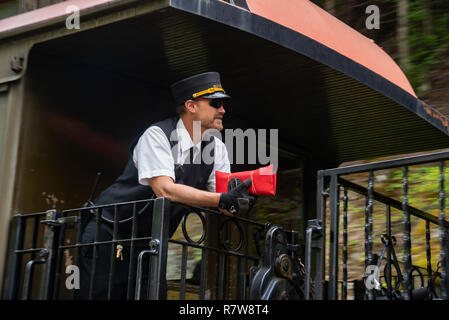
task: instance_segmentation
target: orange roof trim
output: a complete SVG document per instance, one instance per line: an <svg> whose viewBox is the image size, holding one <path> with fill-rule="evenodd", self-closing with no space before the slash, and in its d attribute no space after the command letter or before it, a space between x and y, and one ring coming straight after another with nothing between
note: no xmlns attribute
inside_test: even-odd
<svg viewBox="0 0 449 320"><path fill-rule="evenodd" d="M251 12L300 33L330 48L378 74L404 90L416 98L416 95L407 78L393 59L371 40L362 35L308 0L288 0L287 4L280 5L278 0L245 0ZM77 5L81 11L96 6L108 6L121 0L69 0L8 18L0 20L0 33L5 33L23 27L44 22L67 15L66 10L69 5Z"/></svg>
<svg viewBox="0 0 449 320"><path fill-rule="evenodd" d="M417 97L409 81L397 64L391 57L370 39L364 36L316 5L308 0L288 0L288 4L280 5L278 0L246 0L251 12L272 21L296 31L332 49L378 74L396 85L415 97Z"/></svg>

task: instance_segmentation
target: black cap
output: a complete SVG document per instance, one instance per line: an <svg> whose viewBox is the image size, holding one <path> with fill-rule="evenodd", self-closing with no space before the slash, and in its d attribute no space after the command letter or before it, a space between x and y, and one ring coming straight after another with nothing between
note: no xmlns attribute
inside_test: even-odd
<svg viewBox="0 0 449 320"><path fill-rule="evenodd" d="M177 105L182 105L185 101L201 97L201 98L220 99L227 99L232 98L228 95L227 95L221 85L220 76L218 72L206 72L199 74L195 75L176 82L172 84L170 88L175 101Z"/></svg>

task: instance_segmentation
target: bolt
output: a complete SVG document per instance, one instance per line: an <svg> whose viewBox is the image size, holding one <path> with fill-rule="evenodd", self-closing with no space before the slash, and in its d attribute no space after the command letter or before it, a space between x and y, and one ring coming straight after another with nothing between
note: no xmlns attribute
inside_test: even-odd
<svg viewBox="0 0 449 320"><path fill-rule="evenodd" d="M288 259L284 259L282 263L282 266L285 272L287 272L289 268L289 261Z"/></svg>
<svg viewBox="0 0 449 320"><path fill-rule="evenodd" d="M288 295L286 291L282 291L280 294L279 299L282 300L289 300L289 299Z"/></svg>
<svg viewBox="0 0 449 320"><path fill-rule="evenodd" d="M19 57L15 56L13 57L12 57L10 62L11 68L11 70L15 72L16 73L20 73L23 69L23 65L24 59L23 57Z"/></svg>
<svg viewBox="0 0 449 320"><path fill-rule="evenodd" d="M150 241L149 246L151 250L157 250L159 246L159 240L155 239L154 239Z"/></svg>
<svg viewBox="0 0 449 320"><path fill-rule="evenodd" d="M45 248L41 249L39 254L42 259L47 259L49 255L49 250Z"/></svg>
<svg viewBox="0 0 449 320"><path fill-rule="evenodd" d="M277 238L277 240L279 243L283 243L284 241L284 239L282 233L278 233Z"/></svg>

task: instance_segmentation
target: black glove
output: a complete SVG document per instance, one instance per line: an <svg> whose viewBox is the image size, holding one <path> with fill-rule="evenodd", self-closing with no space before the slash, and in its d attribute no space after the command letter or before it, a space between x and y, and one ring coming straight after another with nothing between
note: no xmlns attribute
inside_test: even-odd
<svg viewBox="0 0 449 320"><path fill-rule="evenodd" d="M251 179L247 179L242 183L240 179L236 178L232 178L228 185L228 193L221 193L219 204L219 208L227 211L233 214L239 213L240 214L244 214L248 212L253 206L255 201L255 197L250 195L248 189L251 184Z"/></svg>

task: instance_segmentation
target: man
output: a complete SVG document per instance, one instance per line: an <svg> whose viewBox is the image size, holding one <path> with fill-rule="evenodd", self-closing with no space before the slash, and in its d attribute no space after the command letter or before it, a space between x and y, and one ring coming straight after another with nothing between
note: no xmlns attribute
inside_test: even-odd
<svg viewBox="0 0 449 320"><path fill-rule="evenodd" d="M204 134L209 130L223 130L222 120L225 113L225 103L230 97L222 88L219 74L215 72L207 72L178 81L170 87L177 106L178 116L161 121L150 126L131 146L130 158L121 176L93 202L97 205L133 201L158 197L167 197L172 201L200 207L218 207L222 213L229 215L238 212L242 198L250 203L253 199L247 191L251 181L246 181L228 193L220 194L215 193L215 171L231 172L226 146L217 138ZM133 221L133 206L120 206L116 212L113 208L104 208L101 212L102 222L99 227L92 217L82 233L82 243L90 243L96 241L110 241L113 237L113 220L119 220L117 239L127 239L131 237ZM126 299L127 291L132 292L132 283L135 278L128 278L130 253L129 241L117 245L117 257L115 273L109 298L114 299ZM98 245L98 256L95 273L95 285L91 296L95 299L108 299L108 294L111 254L111 245ZM80 268L81 274L81 288L74 296L79 299L88 299L89 295L93 257L93 251L91 246L82 247ZM134 221L138 237L151 237L152 202L136 208L138 221ZM170 212L169 236L173 235L187 209L175 205ZM137 253L132 259L136 259L139 252L148 248L148 240L135 243ZM209 150L209 161L205 161L202 150ZM97 227L100 231L95 239ZM132 281L129 289L128 280Z"/></svg>

